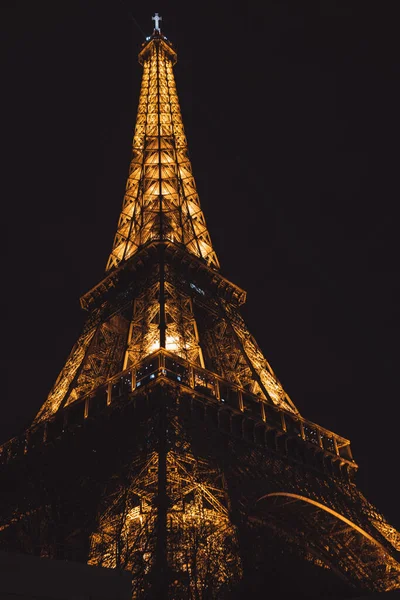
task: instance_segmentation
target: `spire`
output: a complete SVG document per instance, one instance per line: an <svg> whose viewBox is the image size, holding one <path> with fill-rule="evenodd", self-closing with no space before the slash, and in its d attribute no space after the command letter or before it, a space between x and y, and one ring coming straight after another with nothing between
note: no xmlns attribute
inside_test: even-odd
<svg viewBox="0 0 400 600"><path fill-rule="evenodd" d="M157 13L152 18L155 22L154 34L145 42L139 55L139 61L143 68L143 75L133 142L132 156L123 204L111 253L107 263L106 271L111 270L134 255L138 249L153 241L162 241L185 247L188 252L202 259L212 268L219 269L219 263L213 248L201 207L191 166L173 72L173 66L177 61L176 53L171 44L161 33L159 27L161 18Z"/></svg>

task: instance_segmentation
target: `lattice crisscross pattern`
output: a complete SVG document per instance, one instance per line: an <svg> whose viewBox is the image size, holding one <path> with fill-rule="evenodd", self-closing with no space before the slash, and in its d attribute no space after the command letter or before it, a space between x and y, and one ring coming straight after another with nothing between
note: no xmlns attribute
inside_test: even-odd
<svg viewBox="0 0 400 600"><path fill-rule="evenodd" d="M219 268L218 260L212 246L197 192L184 131L173 71L173 62L175 54L162 38L153 38L142 52L143 60L143 74L130 168L124 200L112 251L107 264L107 271L116 267L123 261L127 260L141 247L150 241L159 240L171 241L182 245L194 255L205 260L210 267Z"/></svg>

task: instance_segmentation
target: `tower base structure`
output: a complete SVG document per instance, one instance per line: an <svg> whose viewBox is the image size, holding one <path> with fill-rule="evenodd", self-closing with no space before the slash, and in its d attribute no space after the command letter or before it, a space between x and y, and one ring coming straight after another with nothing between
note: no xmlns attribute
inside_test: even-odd
<svg viewBox="0 0 400 600"><path fill-rule="evenodd" d="M400 569L391 543L377 529L386 523L356 488L345 469L336 469L328 453L279 426L220 398L190 386L190 366L161 349L136 369L121 374L91 396L63 411L23 439L16 439L4 447L1 469L3 508L0 529L0 548L56 559L78 561L132 572L133 598L239 598L248 593L263 598L266 589L279 591L280 597L314 598L338 591L338 597L357 597L363 593L395 589L399 586Z"/></svg>

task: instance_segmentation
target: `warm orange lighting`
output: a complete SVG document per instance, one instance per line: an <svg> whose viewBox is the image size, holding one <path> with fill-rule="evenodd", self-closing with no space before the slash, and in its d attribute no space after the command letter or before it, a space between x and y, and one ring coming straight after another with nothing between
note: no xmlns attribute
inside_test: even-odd
<svg viewBox="0 0 400 600"><path fill-rule="evenodd" d="M181 346L182 348L182 343L179 343L179 342L178 338L168 335L166 337L166 349L172 352L173 352L177 351Z"/></svg>
<svg viewBox="0 0 400 600"><path fill-rule="evenodd" d="M158 339L151 344L149 348L149 352L147 353L151 354L156 351L160 348L160 343Z"/></svg>
<svg viewBox="0 0 400 600"><path fill-rule="evenodd" d="M242 577L242 570L235 528L230 522L227 508L223 502L225 495L223 489L216 484L215 469L209 465L209 481L205 478L205 462L202 463L203 480L197 475L198 465L190 452L180 455L170 451L167 455L167 491L170 502L167 519L168 527L168 549L169 563L174 572L186 575L173 580L172 587L180 597L202 597L210 585L218 598L218 592ZM157 526L157 515L153 487L157 477L158 455L154 452L138 475L127 484L121 484L117 491L111 494L103 513L99 515L99 529L91 536L91 550L89 564L111 568L128 569L135 573L133 598L140 598L140 585L154 563L155 551L153 532Z"/></svg>
<svg viewBox="0 0 400 600"><path fill-rule="evenodd" d="M351 480L356 469L349 441L302 418L247 328L239 310L246 293L218 273L218 263L200 205L193 175L172 70L177 55L160 39L150 39L138 57L144 68L128 183L106 276L80 300L89 313L87 323L29 433L8 442L0 451L2 461L14 460L20 474L23 454L41 457L40 442L56 453L47 472L62 484L57 493L43 496L50 503L36 508L43 494L34 492L33 479L26 479L33 498L19 494L15 508L11 503L6 523L0 524L10 540L21 525L17 542L48 553L46 537L39 522L43 515L51 517L50 544L58 556L60 544L52 522L65 514L65 505L56 503L65 494L64 474L74 477L75 470L65 469L70 443L89 435L82 448L90 453L79 479L95 462L101 466L93 472L103 496L95 498L96 524L90 531L90 564L132 571L133 599L150 597L145 589L154 578L155 568L168 562L168 598L228 598L229 588L243 576L236 526L240 527L244 540L255 531L259 542L269 528L300 550L305 558L324 568L332 568L357 583L367 581L386 591L400 587L400 565L390 553L392 547L400 551L400 534L366 501ZM86 520L86 510L61 531L66 557L85 546L92 519ZM114 443L120 418L128 424L117 431L127 438L127 446ZM255 509L263 504L270 511L261 523ZM280 509L293 512L290 519L277 519ZM90 496L92 474L82 488ZM33 544L34 529L45 545ZM99 445L93 432L99 418ZM49 482L39 477L39 488Z"/></svg>
<svg viewBox="0 0 400 600"><path fill-rule="evenodd" d="M176 58L167 45L162 43L148 48L143 59L143 75L133 145L133 152L122 210L112 251L107 264L107 271L112 269L134 254L138 247L153 239L163 239L158 218L158 208L154 211L154 206L159 204L160 192L163 202L164 210L173 227L175 238L185 245L187 250L193 254L206 260L209 265L215 268L219 266L202 213L190 162L172 67Z"/></svg>

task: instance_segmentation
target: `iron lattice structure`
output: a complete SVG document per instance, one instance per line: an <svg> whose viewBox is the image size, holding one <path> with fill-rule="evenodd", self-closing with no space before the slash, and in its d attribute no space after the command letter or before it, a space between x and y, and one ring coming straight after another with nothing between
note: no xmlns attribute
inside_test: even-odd
<svg viewBox="0 0 400 600"><path fill-rule="evenodd" d="M133 571L133 598L233 598L273 586L274 576L283 592L282 573L296 572L296 582L310 570L312 584L333 574L351 590L383 591L400 588L400 535L363 496L354 483L356 468L348 440L301 417L239 314L246 292L223 277L200 206L186 142L173 73L177 53L157 27L138 53L143 75L130 169L117 231L103 280L80 299L82 307L90 313L83 331L42 408L26 433L7 442L0 450L3 504L0 525L0 546L49 557L79 560L98 565Z"/></svg>

